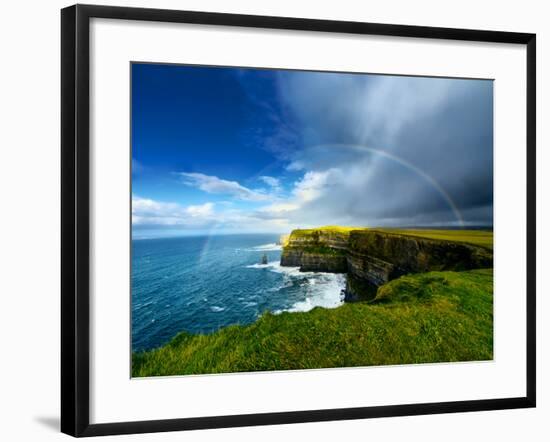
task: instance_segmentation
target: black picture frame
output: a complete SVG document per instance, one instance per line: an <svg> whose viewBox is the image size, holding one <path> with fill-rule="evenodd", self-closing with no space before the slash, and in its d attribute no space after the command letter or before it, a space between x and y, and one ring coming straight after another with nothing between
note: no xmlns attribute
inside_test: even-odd
<svg viewBox="0 0 550 442"><path fill-rule="evenodd" d="M75 5L61 10L61 431L75 437L245 426L266 425L338 420L535 407L536 403L536 205L536 35L528 33L459 29L262 16L87 5ZM522 397L431 403L424 403L348 408L174 419L90 424L90 344L90 256L90 146L89 95L90 31L90 18L101 18L182 23L338 33L504 43L526 45L527 111L527 215L526 344L526 395Z"/></svg>

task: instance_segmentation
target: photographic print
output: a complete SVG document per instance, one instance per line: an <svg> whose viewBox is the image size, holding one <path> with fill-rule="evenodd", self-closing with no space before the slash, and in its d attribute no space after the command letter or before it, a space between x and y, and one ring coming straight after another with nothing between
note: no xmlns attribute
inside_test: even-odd
<svg viewBox="0 0 550 442"><path fill-rule="evenodd" d="M131 63L131 327L132 377L137 377L484 361L493 360L493 80L475 79L146 63Z"/></svg>

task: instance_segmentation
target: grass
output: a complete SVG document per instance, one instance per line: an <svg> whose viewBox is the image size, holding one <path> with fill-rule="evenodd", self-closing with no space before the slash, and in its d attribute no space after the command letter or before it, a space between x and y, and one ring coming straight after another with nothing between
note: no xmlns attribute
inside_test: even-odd
<svg viewBox="0 0 550 442"><path fill-rule="evenodd" d="M208 335L179 334L168 344L152 351L133 354L132 375L136 377L151 376L342 367L441 362L491 360L493 356L493 274L491 269L460 272L434 272L405 276L390 282L379 289L376 298L370 302L345 304L335 309L316 308L310 312L300 313L264 314L255 323L244 326L230 326Z"/></svg>
<svg viewBox="0 0 550 442"><path fill-rule="evenodd" d="M323 226L314 228L306 229L294 229L292 233L297 232L305 235L320 231L326 231L338 233L348 233L354 230L366 230L369 228L362 227L338 226L334 225Z"/></svg>
<svg viewBox="0 0 550 442"><path fill-rule="evenodd" d="M314 228L306 229L296 229L292 230L290 236L294 238L304 237L309 236L315 235L323 232L328 233L340 234L347 238L351 231L360 230L367 230L367 228L363 227L334 226L323 226Z"/></svg>
<svg viewBox="0 0 550 442"><path fill-rule="evenodd" d="M483 247L492 250L493 248L493 232L490 230L454 230L432 229L411 229L389 228L375 228L357 227L335 226L323 226L318 228L306 229L297 229L292 231L292 236L297 237L311 235L321 231L348 234L352 231L361 230L374 230L379 232L412 236L430 239L441 240L465 243Z"/></svg>
<svg viewBox="0 0 550 442"><path fill-rule="evenodd" d="M431 230L417 229L400 229L378 228L373 230L390 233L432 239L459 242L471 244L493 250L493 231L475 230L445 230L435 229Z"/></svg>

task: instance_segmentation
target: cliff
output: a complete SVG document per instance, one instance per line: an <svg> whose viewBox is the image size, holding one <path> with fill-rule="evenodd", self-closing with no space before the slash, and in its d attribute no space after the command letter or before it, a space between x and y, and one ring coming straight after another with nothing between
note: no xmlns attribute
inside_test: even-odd
<svg viewBox="0 0 550 442"><path fill-rule="evenodd" d="M493 264L493 254L491 248L464 241L464 234L454 234L450 231L437 231L437 238L429 238L423 230L422 236L416 236L409 231L405 234L401 234L394 230L390 231L331 227L317 229L295 230L289 236L283 248L281 259L281 266L299 266L301 271L315 271L339 273L347 273L346 301L352 301L374 298L378 287L405 274L448 270L457 271L481 268L491 268ZM445 232L445 238L457 237L461 240L440 239L441 232Z"/></svg>
<svg viewBox="0 0 550 442"><path fill-rule="evenodd" d="M326 230L294 230L287 239L282 251L281 262L281 266L299 266L301 271L315 271L337 273L343 273L347 272L347 255L349 236L349 232L325 229Z"/></svg>

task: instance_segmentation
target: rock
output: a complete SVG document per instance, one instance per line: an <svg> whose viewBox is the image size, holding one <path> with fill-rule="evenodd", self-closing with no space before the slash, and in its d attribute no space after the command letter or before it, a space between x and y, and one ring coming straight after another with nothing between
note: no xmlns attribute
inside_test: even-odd
<svg viewBox="0 0 550 442"><path fill-rule="evenodd" d="M281 256L280 262L281 266L297 267L301 267L303 251L297 248L284 247Z"/></svg>
<svg viewBox="0 0 550 442"><path fill-rule="evenodd" d="M313 252L307 251L307 249L302 250L286 247L283 251L281 258L281 266L289 266L300 267L300 271L313 271L333 273L345 273L347 270L347 257L343 254L336 254Z"/></svg>
<svg viewBox="0 0 550 442"><path fill-rule="evenodd" d="M370 282L369 280L356 277L356 276L348 272L346 280L346 285L344 299L345 302L350 302L369 301L375 298L378 290L378 286Z"/></svg>
<svg viewBox="0 0 550 442"><path fill-rule="evenodd" d="M491 250L469 244L443 240L429 239L365 229L342 231L316 229L312 230L296 230L291 233L283 249L281 260L281 266L299 266L301 271L314 271L338 273L347 273L345 301L369 300L375 297L377 288L389 281L405 274L432 271L452 270L457 271L478 268L489 268L493 266L493 255Z"/></svg>
<svg viewBox="0 0 550 442"><path fill-rule="evenodd" d="M345 273L347 270L347 260L345 255L329 255L314 253L310 253L304 252L301 258L301 271L313 271L335 273Z"/></svg>

